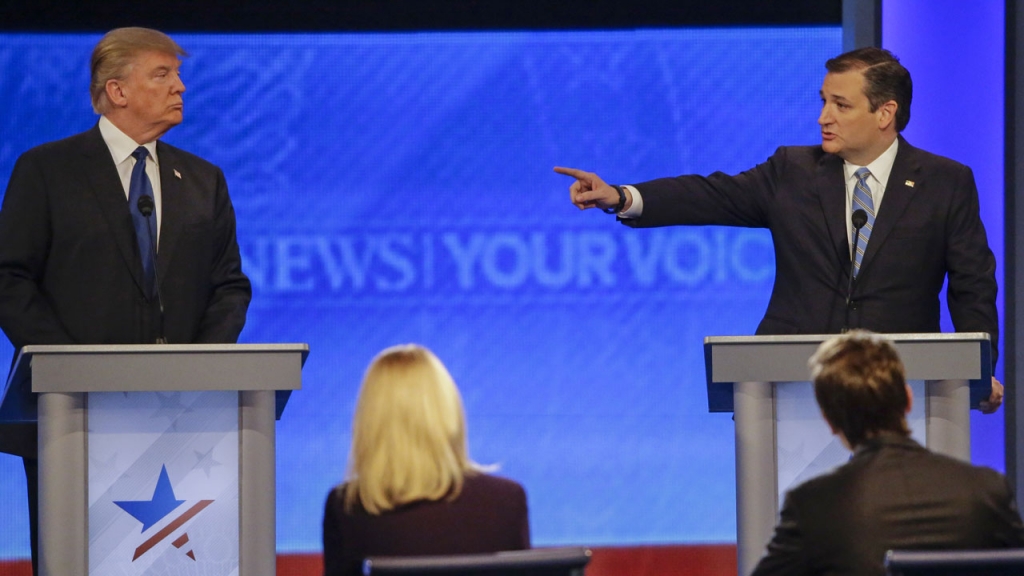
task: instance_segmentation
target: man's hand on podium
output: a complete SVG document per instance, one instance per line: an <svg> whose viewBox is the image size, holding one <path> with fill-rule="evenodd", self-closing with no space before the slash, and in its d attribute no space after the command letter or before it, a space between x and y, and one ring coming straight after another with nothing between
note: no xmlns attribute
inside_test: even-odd
<svg viewBox="0 0 1024 576"><path fill-rule="evenodd" d="M979 406L982 412L986 414L994 413L999 407L1002 404L1004 392L1004 387L993 375L992 380L992 391L990 397L987 401L980 402Z"/></svg>

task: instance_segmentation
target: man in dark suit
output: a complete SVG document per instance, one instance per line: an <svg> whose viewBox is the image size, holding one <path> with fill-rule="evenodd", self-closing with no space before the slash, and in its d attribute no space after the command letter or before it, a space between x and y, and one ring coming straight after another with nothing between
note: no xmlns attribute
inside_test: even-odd
<svg viewBox="0 0 1024 576"><path fill-rule="evenodd" d="M233 210L222 171L212 163L157 140L183 119L182 93L186 90L179 76L179 57L187 54L170 38L158 31L141 28L121 28L104 35L92 54L91 92L94 109L102 115L97 125L87 132L28 150L16 162L0 211L0 326L15 348L39 344L234 343L243 327L251 294L250 282L242 272ZM0 426L0 450L23 456L28 479L34 567L36 563L36 433L34 424ZM150 216L141 211L132 195L148 196Z"/></svg>
<svg viewBox="0 0 1024 576"><path fill-rule="evenodd" d="M977 467L927 450L911 439L905 418L912 404L912 393L905 381L904 367L893 345L883 337L858 330L824 341L810 361L815 397L830 428L853 453L852 459L832 472L803 483L787 494L776 531L753 576L833 574L865 575L882 574L886 550L973 549L1024 547L1024 528L1008 480L992 469Z"/></svg>
<svg viewBox="0 0 1024 576"><path fill-rule="evenodd" d="M781 147L766 162L737 175L684 176L659 179L631 186L610 186L595 174L569 168L554 169L576 179L570 187L571 200L581 209L599 207L633 228L675 225L725 225L768 228L772 232L776 262L776 280L766 312L757 330L757 334L801 334L834 333L856 327L889 333L940 332L940 290L948 278L947 304L957 332L988 332L995 351L998 337L995 264L979 214L978 192L970 168L911 146L900 134L909 121L912 90L910 74L890 52L876 48L862 48L828 60L821 92L821 146ZM981 409L991 413L1002 403L1002 385L994 378L992 395Z"/></svg>

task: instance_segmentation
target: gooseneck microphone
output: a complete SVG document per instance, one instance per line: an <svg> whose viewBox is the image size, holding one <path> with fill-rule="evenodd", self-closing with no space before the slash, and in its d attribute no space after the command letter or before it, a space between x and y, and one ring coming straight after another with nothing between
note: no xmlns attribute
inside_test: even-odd
<svg viewBox="0 0 1024 576"><path fill-rule="evenodd" d="M151 256L153 261L154 285L154 291L158 306L159 311L157 344L166 344L167 342L164 333L164 308L160 293L160 281L158 273L156 245L155 241L150 243ZM147 227L150 237L155 239L151 217L155 209L154 199L151 196L143 195L138 198L137 207L140 214L146 219Z"/></svg>
<svg viewBox="0 0 1024 576"><path fill-rule="evenodd" d="M851 304L856 272L856 262L857 248L860 230L866 225L868 217L864 209L857 209L852 213L851 220L854 228L853 235L853 241L851 255L851 264L846 301L845 324L842 332L847 332L849 329L849 315Z"/></svg>

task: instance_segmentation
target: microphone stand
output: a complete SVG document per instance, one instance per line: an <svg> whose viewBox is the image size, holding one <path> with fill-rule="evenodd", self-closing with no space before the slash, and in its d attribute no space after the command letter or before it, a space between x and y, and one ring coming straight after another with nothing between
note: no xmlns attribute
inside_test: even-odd
<svg viewBox="0 0 1024 576"><path fill-rule="evenodd" d="M846 301L843 333L848 332L850 328L850 310L852 302L852 295L855 283L857 246L859 238L859 233L867 221L867 213L862 209L857 209L852 213L851 220L854 228L852 249L851 254L851 264Z"/></svg>
<svg viewBox="0 0 1024 576"><path fill-rule="evenodd" d="M154 292L157 302L159 311L157 344L166 344L168 343L164 334L164 308L159 288L160 284L157 263L156 236L153 232L153 225L151 219L155 208L155 204L153 198L149 196L140 196L137 203L137 207L140 213L146 220L148 233L153 240L150 244L150 250L153 262L154 271Z"/></svg>

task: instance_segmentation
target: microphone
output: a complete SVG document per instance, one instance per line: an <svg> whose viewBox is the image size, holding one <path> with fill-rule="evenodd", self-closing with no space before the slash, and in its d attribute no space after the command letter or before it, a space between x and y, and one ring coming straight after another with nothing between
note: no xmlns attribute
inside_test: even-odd
<svg viewBox="0 0 1024 576"><path fill-rule="evenodd" d="M849 315L856 269L856 260L857 246L859 238L859 231L867 224L867 215L864 209L857 209L852 213L851 220L854 228L852 249L851 256L851 264L846 302L845 324L843 332L849 331Z"/></svg>
<svg viewBox="0 0 1024 576"><path fill-rule="evenodd" d="M157 255L155 241L150 243L150 248L154 269L154 290L159 310L158 331L157 344L166 344L167 341L164 335L164 307L162 303L159 286L160 284L157 267ZM137 205L138 211L146 220L148 232L151 238L155 238L153 231L151 217L155 209L155 203L153 197L146 195L142 195L138 198Z"/></svg>
<svg viewBox="0 0 1024 576"><path fill-rule="evenodd" d="M864 209L858 209L853 212L851 219L856 231L860 232L859 231L867 222L867 215ZM152 204L152 201L149 202Z"/></svg>

